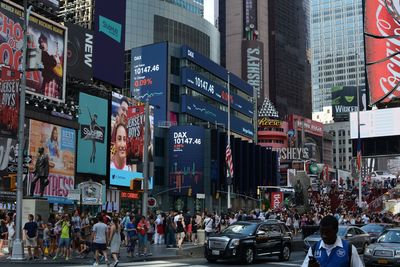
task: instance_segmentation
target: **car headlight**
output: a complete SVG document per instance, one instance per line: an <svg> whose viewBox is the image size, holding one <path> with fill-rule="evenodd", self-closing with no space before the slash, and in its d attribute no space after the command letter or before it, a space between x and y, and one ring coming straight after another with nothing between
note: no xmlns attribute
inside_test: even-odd
<svg viewBox="0 0 400 267"><path fill-rule="evenodd" d="M373 253L373 249L371 248L366 248L364 252L364 255L372 255Z"/></svg>
<svg viewBox="0 0 400 267"><path fill-rule="evenodd" d="M239 246L240 240L238 239L232 239L230 243L230 248L233 248Z"/></svg>
<svg viewBox="0 0 400 267"><path fill-rule="evenodd" d="M400 250L395 250L395 256L396 258L400 258Z"/></svg>

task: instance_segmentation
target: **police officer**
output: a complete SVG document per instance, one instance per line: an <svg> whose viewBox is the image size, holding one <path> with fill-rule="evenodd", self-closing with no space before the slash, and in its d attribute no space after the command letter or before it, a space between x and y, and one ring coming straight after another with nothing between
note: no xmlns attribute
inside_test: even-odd
<svg viewBox="0 0 400 267"><path fill-rule="evenodd" d="M337 234L338 230L338 221L333 215L327 215L320 221L320 231L322 240L318 241L315 246L310 247L310 248L301 267L363 267L364 265L360 258L356 248L346 240L342 240Z"/></svg>

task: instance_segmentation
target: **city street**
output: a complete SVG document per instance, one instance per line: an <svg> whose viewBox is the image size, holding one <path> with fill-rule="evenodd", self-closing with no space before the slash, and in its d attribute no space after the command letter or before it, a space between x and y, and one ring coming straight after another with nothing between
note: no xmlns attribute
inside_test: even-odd
<svg viewBox="0 0 400 267"><path fill-rule="evenodd" d="M188 259L181 259L159 260L135 262L122 262L117 266L131 267L135 266L152 267L175 267L173 266L182 267L186 267L220 266L244 266L238 262L224 261L219 262L215 263L209 263L203 258L190 258ZM275 258L268 258L256 260L251 266L271 266L275 267L282 266L301 266L305 254L302 252L293 252L291 256L291 260L287 262L280 262ZM72 264L68 264L62 263L52 264L50 261L45 263L39 264L46 266L66 266L70 267L79 266L90 266L92 265L85 264L77 265L76 263ZM21 266L25 266L29 263L27 262L19 264L17 263L9 264L16 267ZM0 263L1 267L5 265L5 263ZM105 264L98 266L106 266Z"/></svg>

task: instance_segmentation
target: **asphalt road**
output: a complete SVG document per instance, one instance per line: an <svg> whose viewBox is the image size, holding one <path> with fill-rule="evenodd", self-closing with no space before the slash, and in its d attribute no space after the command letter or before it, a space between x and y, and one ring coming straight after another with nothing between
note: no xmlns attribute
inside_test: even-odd
<svg viewBox="0 0 400 267"><path fill-rule="evenodd" d="M203 258L189 258L187 259L165 260L146 261L140 262L123 262L119 263L118 267L184 267L191 267L222 266L230 266L232 267L237 266L243 267L243 265L238 262L226 261L219 261L216 263L209 263ZM277 257L268 258L256 260L253 264L248 266L259 266L284 267L301 266L303 260L305 256L304 252L293 252L290 261L284 262L279 262ZM49 266L77 267L88 266L93 266L91 265L76 265L59 263L57 264L53 264L49 262L41 265L46 267ZM5 263L0 264L0 266L15 267L25 267L30 264L26 262L26 263L19 264L15 263L6 265ZM98 267L107 267L103 264Z"/></svg>

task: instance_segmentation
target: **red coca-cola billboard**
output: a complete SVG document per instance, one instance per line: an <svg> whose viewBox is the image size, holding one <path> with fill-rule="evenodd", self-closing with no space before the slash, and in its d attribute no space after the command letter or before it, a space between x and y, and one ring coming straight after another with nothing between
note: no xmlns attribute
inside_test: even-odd
<svg viewBox="0 0 400 267"><path fill-rule="evenodd" d="M370 101L372 105L379 102L390 102L392 99L400 97L400 55L397 54L400 48L400 25L399 20L400 0L365 0L365 47L367 75L370 93Z"/></svg>

